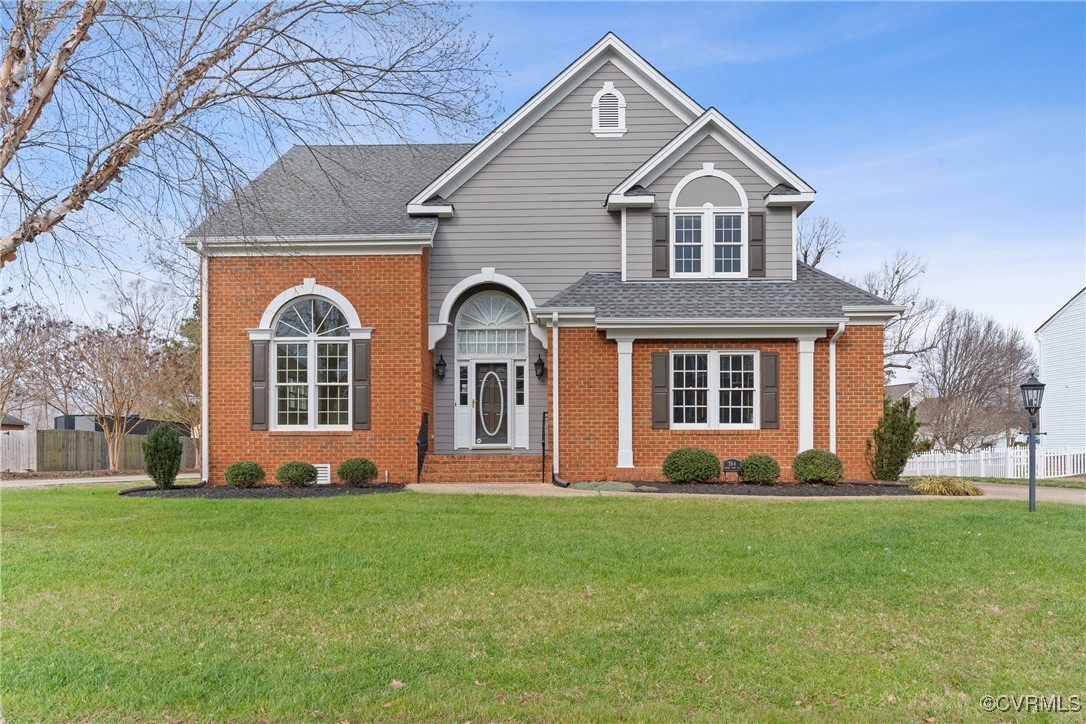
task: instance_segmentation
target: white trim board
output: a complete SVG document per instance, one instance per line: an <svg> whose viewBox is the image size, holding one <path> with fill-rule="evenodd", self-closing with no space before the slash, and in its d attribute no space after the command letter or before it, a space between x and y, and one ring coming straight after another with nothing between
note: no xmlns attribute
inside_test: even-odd
<svg viewBox="0 0 1086 724"><path fill-rule="evenodd" d="M578 58L441 175L409 201L409 205L422 204L437 195L447 199L456 190L506 148L527 129L607 62L611 62L660 102L685 123L690 124L703 113L703 108L611 32L604 37Z"/></svg>

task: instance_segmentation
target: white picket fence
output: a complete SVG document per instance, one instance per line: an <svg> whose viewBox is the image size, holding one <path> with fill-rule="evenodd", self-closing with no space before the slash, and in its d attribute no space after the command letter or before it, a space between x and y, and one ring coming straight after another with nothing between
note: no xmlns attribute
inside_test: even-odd
<svg viewBox="0 0 1086 724"><path fill-rule="evenodd" d="M35 471L37 467L37 455L36 430L11 430L9 431L0 431L0 472L18 472Z"/></svg>
<svg viewBox="0 0 1086 724"><path fill-rule="evenodd" d="M1028 447L1011 448L983 450L970 453L940 452L931 452L915 455L908 461L903 476L945 475L971 477L1029 478L1029 458ZM1051 448L1037 447L1037 478L1055 478L1086 474L1086 448Z"/></svg>

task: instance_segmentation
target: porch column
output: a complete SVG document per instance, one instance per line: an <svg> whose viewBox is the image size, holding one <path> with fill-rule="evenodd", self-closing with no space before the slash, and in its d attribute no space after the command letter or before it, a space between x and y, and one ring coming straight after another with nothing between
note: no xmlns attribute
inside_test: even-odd
<svg viewBox="0 0 1086 724"><path fill-rule="evenodd" d="M634 468L632 432L632 337L616 337L617 347L618 369L617 402L618 418L618 445L617 468Z"/></svg>
<svg viewBox="0 0 1086 724"><path fill-rule="evenodd" d="M798 448L800 452L814 447L814 336L802 336L797 338L798 350Z"/></svg>

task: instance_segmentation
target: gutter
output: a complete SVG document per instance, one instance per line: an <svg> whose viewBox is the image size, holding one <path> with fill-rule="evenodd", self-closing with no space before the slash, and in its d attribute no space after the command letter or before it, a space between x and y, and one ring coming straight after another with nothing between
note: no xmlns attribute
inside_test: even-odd
<svg viewBox="0 0 1086 724"><path fill-rule="evenodd" d="M845 323L841 322L829 341L829 450L836 454L837 429L836 386L836 343L845 330Z"/></svg>

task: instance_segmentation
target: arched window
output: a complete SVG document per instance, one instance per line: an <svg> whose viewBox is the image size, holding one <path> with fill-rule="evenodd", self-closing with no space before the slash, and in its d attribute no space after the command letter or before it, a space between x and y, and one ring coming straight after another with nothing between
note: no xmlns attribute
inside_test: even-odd
<svg viewBox="0 0 1086 724"><path fill-rule="evenodd" d="M748 276L748 203L743 187L731 176L716 169L708 162L703 168L684 177L675 187L671 195L671 275L677 277L702 277L723 278Z"/></svg>
<svg viewBox="0 0 1086 724"><path fill-rule="evenodd" d="M276 428L347 428L350 423L350 337L347 319L341 310L331 301L318 297L305 297L291 302L279 312L273 327L273 373Z"/></svg>
<svg viewBox="0 0 1086 724"><path fill-rule="evenodd" d="M592 104L592 133L598 137L620 137L626 133L626 103L623 95L614 86L614 82L608 81L603 86L594 96Z"/></svg>
<svg viewBox="0 0 1086 724"><path fill-rule="evenodd" d="M456 327L457 356L463 358L493 356L514 356L523 357L527 355L527 319L522 307L510 297L500 292L483 292L474 296L464 303L457 318Z"/></svg>

